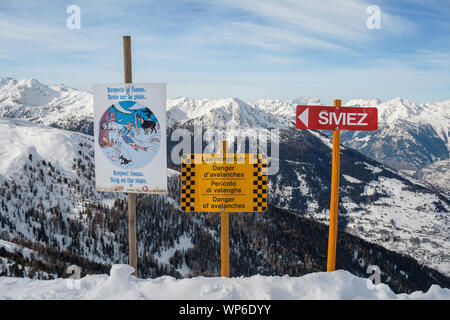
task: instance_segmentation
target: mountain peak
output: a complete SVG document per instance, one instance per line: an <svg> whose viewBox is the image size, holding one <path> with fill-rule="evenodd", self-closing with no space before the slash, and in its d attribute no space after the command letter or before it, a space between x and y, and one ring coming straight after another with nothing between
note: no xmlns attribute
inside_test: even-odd
<svg viewBox="0 0 450 320"><path fill-rule="evenodd" d="M381 102L381 100L377 98L355 98L357 99L353 99L345 103L344 106L348 106L365 107L374 107L380 104Z"/></svg>
<svg viewBox="0 0 450 320"><path fill-rule="evenodd" d="M61 121L70 122L72 118L88 117L92 116L93 111L92 100L92 95L83 91L73 90L63 85L51 87L44 84L35 79L25 79L17 80L13 78L0 78L0 116L10 118L32 119L32 121L43 124L50 125Z"/></svg>
<svg viewBox="0 0 450 320"><path fill-rule="evenodd" d="M0 86L2 86L10 83L11 82L17 82L14 78L10 77L0 77Z"/></svg>
<svg viewBox="0 0 450 320"><path fill-rule="evenodd" d="M416 104L415 103L411 101L406 98L402 98L398 96L385 102L389 102L393 104L402 104L406 106L416 106Z"/></svg>
<svg viewBox="0 0 450 320"><path fill-rule="evenodd" d="M36 85L47 86L41 83L37 80L33 78L26 78L18 81L17 84L21 86L25 85L31 87Z"/></svg>

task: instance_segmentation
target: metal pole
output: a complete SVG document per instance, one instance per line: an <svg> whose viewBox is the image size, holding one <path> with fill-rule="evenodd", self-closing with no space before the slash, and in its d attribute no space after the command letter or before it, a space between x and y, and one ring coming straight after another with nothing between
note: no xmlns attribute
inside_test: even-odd
<svg viewBox="0 0 450 320"><path fill-rule="evenodd" d="M221 214L221 277L230 277L229 258L229 213L222 211ZM223 141L221 145L221 152L223 155L224 164L226 163L227 143L226 141Z"/></svg>
<svg viewBox="0 0 450 320"><path fill-rule="evenodd" d="M333 132L332 166L331 196L330 205L329 237L328 246L327 272L335 271L336 252L337 232L338 210L339 177L340 171L340 131L337 127ZM334 105L338 110L341 106L341 100L334 100Z"/></svg>

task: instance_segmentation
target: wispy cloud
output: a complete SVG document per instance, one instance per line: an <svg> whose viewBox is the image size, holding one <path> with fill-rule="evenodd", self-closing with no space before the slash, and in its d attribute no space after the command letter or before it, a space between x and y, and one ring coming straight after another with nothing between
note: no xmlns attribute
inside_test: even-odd
<svg viewBox="0 0 450 320"><path fill-rule="evenodd" d="M0 9L0 64L1 76L32 77L88 88L92 82L120 81L122 77L122 35L132 35L133 61L135 81L169 81L171 95L224 96L240 96L247 99L258 98L270 93L270 97L323 96L320 92L326 91L328 95L348 93L350 99L353 93L373 92L372 96L394 91L404 92L417 85L408 82L428 79L422 90L432 94L448 95L448 90L434 89L450 83L445 73L449 70L450 50L448 13L450 8L435 0L388 1L350 0L216 0L131 1L81 0L75 1L81 8L81 30L67 30L66 25L68 1L37 1L5 2ZM368 16L367 6L378 3L381 10L381 30L369 30L366 25ZM299 87L308 91L297 92Z"/></svg>
<svg viewBox="0 0 450 320"><path fill-rule="evenodd" d="M341 1L335 0L304 0L300 1L292 0L281 1L259 0L229 0L228 4L247 11L252 14L254 18L259 17L267 19L266 23L270 23L284 26L292 30L320 38L325 38L331 41L370 41L374 35L367 31L366 22L368 17L367 9L373 2L358 0L360 1L352 0ZM399 16L383 11L382 16L384 23L383 29L388 32L395 34L401 34L406 32L410 32L415 29L414 24L409 20Z"/></svg>

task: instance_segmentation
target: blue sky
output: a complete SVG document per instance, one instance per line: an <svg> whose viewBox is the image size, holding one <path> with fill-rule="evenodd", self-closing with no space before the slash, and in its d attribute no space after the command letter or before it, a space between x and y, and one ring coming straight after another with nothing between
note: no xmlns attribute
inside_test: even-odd
<svg viewBox="0 0 450 320"><path fill-rule="evenodd" d="M62 83L85 90L91 90L93 83L119 83L123 81L122 35L132 35L133 82L167 82L168 97L218 98L237 97L249 101L261 99L288 99L301 97L317 97L330 104L335 97L344 100L360 97L388 99L398 96L420 103L450 99L450 0L398 0L394 1L364 0L222 0L120 1L36 1L0 0L0 77L34 78L47 84ZM69 5L79 5L81 12L81 29L69 30L65 24L70 15L65 12ZM380 7L381 29L369 29L366 24L371 15L366 12L370 4Z"/></svg>

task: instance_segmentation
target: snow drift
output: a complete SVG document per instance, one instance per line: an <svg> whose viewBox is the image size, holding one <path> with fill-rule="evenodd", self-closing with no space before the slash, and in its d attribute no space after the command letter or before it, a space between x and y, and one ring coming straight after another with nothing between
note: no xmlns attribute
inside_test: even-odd
<svg viewBox="0 0 450 320"><path fill-rule="evenodd" d="M158 299L169 300L173 299L182 300L254 300L343 299L347 300L356 299L420 299L435 300L440 299L450 300L450 290L434 285L426 292L415 292L411 294L395 294L386 284L373 285L370 280L358 277L346 271L341 270L331 273L312 273L301 277L277 276L266 276L256 275L251 277L227 278L218 278L200 277L178 280L172 277L165 276L154 279L138 279L131 275L133 268L127 265L113 265L109 275L91 275L78 280L67 279L47 280L35 280L27 278L0 278L0 299L109 299Z"/></svg>

